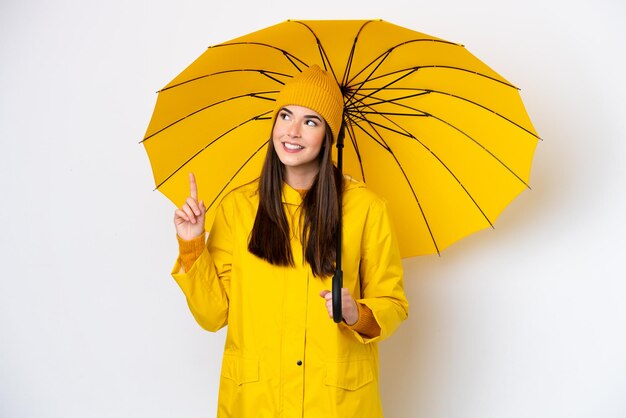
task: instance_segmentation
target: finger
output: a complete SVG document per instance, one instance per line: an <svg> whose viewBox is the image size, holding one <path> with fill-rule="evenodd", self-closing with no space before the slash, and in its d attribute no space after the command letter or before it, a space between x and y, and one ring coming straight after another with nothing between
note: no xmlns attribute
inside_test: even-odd
<svg viewBox="0 0 626 418"><path fill-rule="evenodd" d="M194 198L192 199L197 200L197 186L195 177L193 173L189 173L190 193L191 198Z"/></svg>
<svg viewBox="0 0 626 418"><path fill-rule="evenodd" d="M189 206L189 205L186 204L181 207L181 208L186 214L188 216L188 220L192 223L196 224L196 217L193 212Z"/></svg>
<svg viewBox="0 0 626 418"><path fill-rule="evenodd" d="M204 202L202 199L199 204L200 209L203 215L204 214L206 213L206 208L204 204Z"/></svg>
<svg viewBox="0 0 626 418"><path fill-rule="evenodd" d="M179 209L178 208L175 212L175 222L177 219L181 219L187 222L189 222L189 219L187 215L183 210Z"/></svg>
<svg viewBox="0 0 626 418"><path fill-rule="evenodd" d="M320 292L320 296L323 298L325 298L325 297L328 293L332 293L328 290L324 290Z"/></svg>
<svg viewBox="0 0 626 418"><path fill-rule="evenodd" d="M326 304L326 308L330 318L333 318L333 312L332 301L327 301Z"/></svg>
<svg viewBox="0 0 626 418"><path fill-rule="evenodd" d="M196 216L200 216L201 214L201 212L197 201L194 199L190 197L189 196L186 200L186 202L187 204Z"/></svg>
<svg viewBox="0 0 626 418"><path fill-rule="evenodd" d="M356 307L356 303L357 303L355 299L351 294L348 289L342 289L342 304L345 306Z"/></svg>

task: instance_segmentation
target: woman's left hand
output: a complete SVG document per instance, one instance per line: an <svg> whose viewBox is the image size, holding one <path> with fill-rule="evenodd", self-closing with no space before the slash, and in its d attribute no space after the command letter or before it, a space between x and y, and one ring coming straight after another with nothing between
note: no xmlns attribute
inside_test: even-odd
<svg viewBox="0 0 626 418"><path fill-rule="evenodd" d="M341 300L342 302L342 316L345 322L349 325L354 325L358 321L359 317L357 303L350 293L347 288L342 288ZM326 300L326 307L329 314L330 318L333 318L332 299L332 292L328 290L323 290L319 295Z"/></svg>

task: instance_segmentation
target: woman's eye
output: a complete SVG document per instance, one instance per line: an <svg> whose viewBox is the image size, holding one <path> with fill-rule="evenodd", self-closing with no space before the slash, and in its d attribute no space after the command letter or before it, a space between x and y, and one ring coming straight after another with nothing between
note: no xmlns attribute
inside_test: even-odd
<svg viewBox="0 0 626 418"><path fill-rule="evenodd" d="M289 118L289 114L285 112L281 112L279 115L280 118L284 120L290 119Z"/></svg>
<svg viewBox="0 0 626 418"><path fill-rule="evenodd" d="M313 120L307 120L306 123L308 126L312 126L313 127L317 126L317 122Z"/></svg>

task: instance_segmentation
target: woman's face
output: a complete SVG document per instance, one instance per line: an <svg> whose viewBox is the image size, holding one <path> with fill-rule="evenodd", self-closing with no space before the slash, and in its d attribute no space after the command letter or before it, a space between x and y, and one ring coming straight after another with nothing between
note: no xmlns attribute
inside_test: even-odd
<svg viewBox="0 0 626 418"><path fill-rule="evenodd" d="M277 116L272 135L274 147L279 158L286 168L288 174L303 175L315 175L319 170L319 164L318 157L325 138L326 124L322 116L309 108L293 105L289 105L280 109Z"/></svg>

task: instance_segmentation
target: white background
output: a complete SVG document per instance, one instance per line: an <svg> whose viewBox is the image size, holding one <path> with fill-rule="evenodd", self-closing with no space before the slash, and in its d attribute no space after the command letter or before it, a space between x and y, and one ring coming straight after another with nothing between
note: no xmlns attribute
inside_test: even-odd
<svg viewBox="0 0 626 418"><path fill-rule="evenodd" d="M378 18L462 44L521 89L529 114L542 138L535 155L530 187L498 219L495 230L482 231L450 247L442 255L405 259L407 293L411 303L410 317L393 338L381 344L382 394L387 417L470 418L609 418L626 417L626 314L625 223L626 89L623 76L626 66L626 3L620 0L530 0L521 2L448 0L431 2L354 0L305 2L153 0L69 1L2 0L0 7L0 243L0 416L8 418L55 417L214 417L224 332L207 334L195 324L169 271L177 253L170 202L153 188L149 163L140 141L147 126L159 89L208 47L288 19Z"/></svg>

